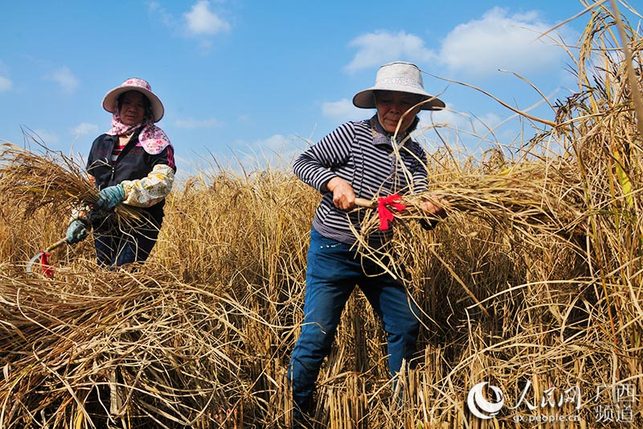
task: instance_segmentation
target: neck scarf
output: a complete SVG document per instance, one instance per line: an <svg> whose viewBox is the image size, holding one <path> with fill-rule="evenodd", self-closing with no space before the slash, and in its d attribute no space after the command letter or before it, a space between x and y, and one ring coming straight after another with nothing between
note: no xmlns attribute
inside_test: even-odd
<svg viewBox="0 0 643 429"><path fill-rule="evenodd" d="M166 147L171 146L171 142L163 130L155 125L151 119L146 119L141 123L133 125L127 125L121 122L119 113L117 112L112 115L112 127L107 132L108 135L119 136L117 137L129 135L142 128L138 138L140 146L150 155L156 155L162 152Z"/></svg>

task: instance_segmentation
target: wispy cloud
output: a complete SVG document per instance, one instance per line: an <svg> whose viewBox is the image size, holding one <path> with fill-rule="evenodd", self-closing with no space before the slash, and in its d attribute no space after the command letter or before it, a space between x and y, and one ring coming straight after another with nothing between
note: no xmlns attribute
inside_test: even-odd
<svg viewBox="0 0 643 429"><path fill-rule="evenodd" d="M46 79L55 82L63 91L67 93L71 93L75 91L79 85L79 80L68 67L64 66L53 71L46 76Z"/></svg>
<svg viewBox="0 0 643 429"><path fill-rule="evenodd" d="M41 142L49 146L57 144L60 140L56 133L48 130L40 129L34 129L33 132L33 136Z"/></svg>
<svg viewBox="0 0 643 429"><path fill-rule="evenodd" d="M221 18L210 9L210 2L206 0L200 0L192 6L191 10L183 15L187 28L189 34L197 36L209 36L230 30L230 24Z"/></svg>
<svg viewBox="0 0 643 429"><path fill-rule="evenodd" d="M502 123L502 118L495 113L489 112L483 114L479 116L474 116L468 113L455 110L452 107L450 108L435 112L423 112L420 114L421 124L425 126L432 125L450 128L456 131L477 135L484 134L488 134L489 130L493 130Z"/></svg>
<svg viewBox="0 0 643 429"><path fill-rule="evenodd" d="M285 150L289 149L293 142L294 138L285 136L280 134L276 134L266 139L255 142L255 146L259 146L277 153L283 152Z"/></svg>
<svg viewBox="0 0 643 429"><path fill-rule="evenodd" d="M303 138L295 136L289 136L281 134L276 134L263 139L248 141L242 140L234 142L235 153L234 160L245 168L250 170L257 169L264 169L267 167L282 169L288 169L294 159L302 150L307 145ZM234 161L229 163L234 166Z"/></svg>
<svg viewBox="0 0 643 429"><path fill-rule="evenodd" d="M180 128L190 129L203 128L211 128L221 126L222 122L214 118L204 119L182 118L184 119L178 119L175 121L175 125Z"/></svg>
<svg viewBox="0 0 643 429"><path fill-rule="evenodd" d="M435 58L435 53L425 47L424 41L419 37L415 35L406 33L402 31L396 34L384 31L380 31L361 35L351 41L348 46L357 48L357 52L351 61L346 67L347 72L354 72L358 70L378 66L384 63L396 60L403 59L419 62L427 62Z"/></svg>
<svg viewBox="0 0 643 429"><path fill-rule="evenodd" d="M444 141L448 142L448 146L455 151L463 150L468 155L476 155L487 149L492 145L496 145L500 142L508 143L519 139L521 135L520 120L512 114L502 116L497 113L488 111L474 116L470 113L456 110L454 105L449 108L433 112L424 111L419 114L420 120L417 129L414 133L414 137L432 151L444 146ZM439 129L440 137L436 138L435 129Z"/></svg>
<svg viewBox="0 0 643 429"><path fill-rule="evenodd" d="M0 92L4 92L8 91L12 89L13 85L12 81L7 77L3 76L0 76Z"/></svg>
<svg viewBox="0 0 643 429"><path fill-rule="evenodd" d="M351 100L345 98L337 101L324 102L322 105L322 114L326 117L336 119L343 121L361 119L364 114L362 109L358 109L353 105Z"/></svg>
<svg viewBox="0 0 643 429"><path fill-rule="evenodd" d="M150 13L158 18L161 23L170 28L174 28L176 24L175 25L175 20L173 16L156 1L150 1L146 4L148 4L148 9Z"/></svg>
<svg viewBox="0 0 643 429"><path fill-rule="evenodd" d="M79 124L71 129L71 133L75 140L84 137L88 135L94 135L98 133L99 129L98 125L84 122Z"/></svg>

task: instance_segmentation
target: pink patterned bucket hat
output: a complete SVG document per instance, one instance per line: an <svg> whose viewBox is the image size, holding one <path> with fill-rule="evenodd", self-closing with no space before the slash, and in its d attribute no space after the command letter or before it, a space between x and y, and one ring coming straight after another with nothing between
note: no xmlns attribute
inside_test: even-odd
<svg viewBox="0 0 643 429"><path fill-rule="evenodd" d="M110 113L115 113L117 109L117 101L119 96L124 93L133 90L141 93L148 98L151 104L154 120L154 122L158 122L164 116L164 108L162 103L158 96L153 93L150 84L145 80L138 78L129 78L117 87L109 91L105 96L102 103L103 108Z"/></svg>

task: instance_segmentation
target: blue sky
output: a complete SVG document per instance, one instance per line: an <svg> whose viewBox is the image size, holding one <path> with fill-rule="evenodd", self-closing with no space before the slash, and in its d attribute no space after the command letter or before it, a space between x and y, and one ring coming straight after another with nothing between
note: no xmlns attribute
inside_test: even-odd
<svg viewBox="0 0 643 429"><path fill-rule="evenodd" d="M397 59L415 62L428 73L477 85L521 109L542 101L540 96L528 85L501 69L521 73L552 99L563 98L576 88L569 71L570 57L551 40L561 38L574 45L588 18L581 17L544 38L537 38L544 31L584 9L580 2L572 0L553 1L495 0L437 2L404 0L394 2L356 1L165 0L65 1L4 1L0 13L0 139L23 144L21 126L34 130L52 148L85 156L93 139L109 127L110 115L101 109L101 100L107 91L132 75L148 80L164 103L167 112L160 123L175 145L179 169L192 172L209 166L215 157L224 166L239 160L247 164L288 163L292 156L346 120L368 118L373 112L352 108L350 101L354 93L372 85L378 65ZM421 118L423 123L449 126L441 130L451 145L475 151L491 144L477 137L467 137L469 131L485 134L485 125L492 128L501 144L515 143L521 124L506 110L478 92L424 74L426 90L440 95L450 109ZM433 130L420 136L430 151L443 144ZM552 119L553 112L541 104L533 112ZM522 123L525 140L533 134L529 124Z"/></svg>

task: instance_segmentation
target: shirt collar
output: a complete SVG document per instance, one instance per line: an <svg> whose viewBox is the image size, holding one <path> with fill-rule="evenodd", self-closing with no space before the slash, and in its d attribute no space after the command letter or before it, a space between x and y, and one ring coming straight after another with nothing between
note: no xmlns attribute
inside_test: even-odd
<svg viewBox="0 0 643 429"><path fill-rule="evenodd" d="M392 147L392 138L394 133L390 133L385 130L380 123L376 113L369 121L370 123L374 145L384 145ZM405 140L408 134L409 133L398 133L396 140L398 142L406 141Z"/></svg>

